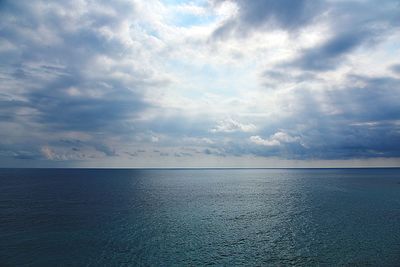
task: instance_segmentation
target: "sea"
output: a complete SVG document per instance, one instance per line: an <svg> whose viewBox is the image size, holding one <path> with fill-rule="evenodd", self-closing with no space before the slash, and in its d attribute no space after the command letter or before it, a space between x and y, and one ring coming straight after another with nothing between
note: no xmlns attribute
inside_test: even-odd
<svg viewBox="0 0 400 267"><path fill-rule="evenodd" d="M0 169L0 266L260 266L400 266L400 169L371 169Z"/></svg>

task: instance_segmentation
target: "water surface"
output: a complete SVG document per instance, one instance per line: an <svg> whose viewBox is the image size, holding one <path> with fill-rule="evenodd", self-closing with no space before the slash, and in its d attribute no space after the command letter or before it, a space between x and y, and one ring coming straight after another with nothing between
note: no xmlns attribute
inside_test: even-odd
<svg viewBox="0 0 400 267"><path fill-rule="evenodd" d="M0 266L30 265L36 266L77 265L81 266L122 265L168 266L173 265L234 265L261 266L291 265L400 266L400 169L247 169L193 170L128 170L84 169L2 169L0 173Z"/></svg>

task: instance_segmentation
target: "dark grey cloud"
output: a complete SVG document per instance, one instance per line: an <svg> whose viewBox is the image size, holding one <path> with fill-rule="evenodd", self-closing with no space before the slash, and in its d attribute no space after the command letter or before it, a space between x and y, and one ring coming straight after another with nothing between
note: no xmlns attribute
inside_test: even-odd
<svg viewBox="0 0 400 267"><path fill-rule="evenodd" d="M303 50L299 56L292 61L282 65L288 67L294 67L303 70L321 71L332 70L346 62L346 56L350 54L359 48L372 48L387 37L396 32L396 29L400 26L399 22L400 6L398 0L386 1L381 5L377 5L375 1L351 1L332 3L325 9L329 10L327 18L332 31L331 36L320 45Z"/></svg>
<svg viewBox="0 0 400 267"><path fill-rule="evenodd" d="M261 73L262 82L264 88L269 89L279 89L280 86L285 83L295 83L300 84L306 81L313 80L319 80L313 72L309 71L304 71L299 74L289 71L284 68L278 68L278 67L272 70L267 70Z"/></svg>
<svg viewBox="0 0 400 267"><path fill-rule="evenodd" d="M390 68L394 73L399 74L400 74L400 64L395 64L390 67Z"/></svg>
<svg viewBox="0 0 400 267"><path fill-rule="evenodd" d="M13 156L15 159L30 160L38 160L43 159L43 156L41 154L32 152L33 151L15 151L13 152Z"/></svg>
<svg viewBox="0 0 400 267"><path fill-rule="evenodd" d="M213 34L214 38L224 38L232 35L237 36L245 36L254 30L273 30L277 28L292 31L300 28L313 22L314 19L320 14L321 10L322 2L307 0L296 0L298 1L284 0L277 1L275 0L255 0L251 1L239 0L232 0L230 1L236 3L239 9L237 16L230 19L218 28L217 28ZM218 4L226 1L214 1Z"/></svg>
<svg viewBox="0 0 400 267"><path fill-rule="evenodd" d="M391 0L378 4L374 1L308 1L304 0L296 1L257 0L253 1L237 0L230 0L238 5L238 11L237 15L229 19L214 31L213 35L214 39L224 39L228 37L244 37L253 31L268 32L278 29L290 32L296 32L316 23L324 23L330 27L331 34L322 44L302 50L299 56L292 61L279 65L303 70L324 71L334 69L346 60L346 56L360 47L371 46L377 43L396 31L400 25L400 5L398 0ZM218 4L227 1L213 1Z"/></svg>
<svg viewBox="0 0 400 267"><path fill-rule="evenodd" d="M337 66L344 60L344 56L351 52L358 47L363 44L366 39L370 37L371 32L353 32L346 32L336 35L319 46L307 49L302 52L301 56L288 64L291 67L295 67L299 68L303 70L322 71L334 69Z"/></svg>
<svg viewBox="0 0 400 267"><path fill-rule="evenodd" d="M126 120L134 118L136 113L143 110L148 105L141 100L140 96L125 88L114 87L112 91L99 98L95 97L75 96L69 96L64 92L58 88L51 88L27 94L31 107L36 109L39 113L34 120L47 126L49 130L58 130L56 129L83 131L87 132L106 131L110 131L114 132L116 126L121 126ZM102 88L99 85L97 89Z"/></svg>
<svg viewBox="0 0 400 267"><path fill-rule="evenodd" d="M109 146L99 143L100 144L95 144L95 146L96 150L97 150L104 153L107 156L118 156L118 154L115 150L115 149L109 147Z"/></svg>
<svg viewBox="0 0 400 267"><path fill-rule="evenodd" d="M40 151L35 145L28 142L23 142L18 144L4 143L0 143L0 159L3 158L10 158L20 160L29 160L27 161L43 160L44 156L40 153Z"/></svg>

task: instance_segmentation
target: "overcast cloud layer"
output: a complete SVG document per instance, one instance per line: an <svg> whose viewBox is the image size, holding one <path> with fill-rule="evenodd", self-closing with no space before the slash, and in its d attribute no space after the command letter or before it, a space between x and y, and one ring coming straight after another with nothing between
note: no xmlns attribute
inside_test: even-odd
<svg viewBox="0 0 400 267"><path fill-rule="evenodd" d="M66 166L181 167L232 167L400 165L400 1L351 0L347 1L280 0L140 1L0 1L0 166Z"/></svg>

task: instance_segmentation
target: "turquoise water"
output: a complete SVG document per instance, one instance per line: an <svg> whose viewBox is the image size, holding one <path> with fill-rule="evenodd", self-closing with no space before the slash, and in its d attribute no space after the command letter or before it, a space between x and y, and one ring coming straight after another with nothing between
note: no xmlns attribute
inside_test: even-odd
<svg viewBox="0 0 400 267"><path fill-rule="evenodd" d="M127 266L214 265L283 266L289 265L310 266L320 265L353 266L400 266L400 169L270 169L176 170L95 170L73 169L2 169L0 173L0 266L30 265L37 266L71 265L84 266Z"/></svg>

